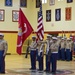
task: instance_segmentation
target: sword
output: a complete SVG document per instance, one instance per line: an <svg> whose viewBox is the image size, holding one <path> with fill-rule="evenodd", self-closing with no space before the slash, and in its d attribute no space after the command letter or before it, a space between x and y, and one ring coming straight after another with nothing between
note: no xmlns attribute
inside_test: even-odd
<svg viewBox="0 0 75 75"><path fill-rule="evenodd" d="M28 41L28 46L27 46L25 58L29 57L28 56L29 50L29 39Z"/></svg>

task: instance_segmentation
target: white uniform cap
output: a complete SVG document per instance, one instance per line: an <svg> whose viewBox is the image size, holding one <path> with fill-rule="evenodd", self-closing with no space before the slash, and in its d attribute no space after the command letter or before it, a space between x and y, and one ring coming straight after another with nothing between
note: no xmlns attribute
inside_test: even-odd
<svg viewBox="0 0 75 75"><path fill-rule="evenodd" d="M66 37L65 35L64 39L68 38Z"/></svg>
<svg viewBox="0 0 75 75"><path fill-rule="evenodd" d="M70 38L67 38L67 40L70 40Z"/></svg>
<svg viewBox="0 0 75 75"><path fill-rule="evenodd" d="M57 36L59 38L62 36Z"/></svg>
<svg viewBox="0 0 75 75"><path fill-rule="evenodd" d="M48 34L47 37L52 37L52 35Z"/></svg>
<svg viewBox="0 0 75 75"><path fill-rule="evenodd" d="M32 38L36 38L36 36L32 36Z"/></svg>
<svg viewBox="0 0 75 75"><path fill-rule="evenodd" d="M51 37L53 36L49 34L50 38Z"/></svg>
<svg viewBox="0 0 75 75"><path fill-rule="evenodd" d="M64 40L64 38L61 39Z"/></svg>
<svg viewBox="0 0 75 75"><path fill-rule="evenodd" d="M52 37L52 39L57 40L57 38L56 37Z"/></svg>
<svg viewBox="0 0 75 75"><path fill-rule="evenodd" d="M0 36L4 36L4 34L2 33L0 33Z"/></svg>
<svg viewBox="0 0 75 75"><path fill-rule="evenodd" d="M73 37L70 37L71 40Z"/></svg>
<svg viewBox="0 0 75 75"><path fill-rule="evenodd" d="M47 37L50 37L50 35L47 35Z"/></svg>

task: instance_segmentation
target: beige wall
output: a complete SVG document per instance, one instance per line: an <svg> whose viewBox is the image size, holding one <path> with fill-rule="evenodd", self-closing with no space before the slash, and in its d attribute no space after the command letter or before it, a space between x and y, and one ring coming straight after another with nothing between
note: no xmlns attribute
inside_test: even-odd
<svg viewBox="0 0 75 75"><path fill-rule="evenodd" d="M74 31L75 29L74 21L75 17L74 14L75 16L75 9L74 11L75 7L75 0L73 0L73 3L66 3L66 0L61 1L55 0L55 5L51 6L49 4L49 0L48 1L47 3L42 5L43 11L43 19L44 27L45 31L63 31L61 30L68 31L72 31L70 30ZM12 10L19 10L20 5L19 4L19 0L13 0L13 6L12 7L8 7L3 4L5 4L5 0L1 0L0 3L0 9L4 9L5 11L5 21L4 22L0 22L0 30L13 31L17 31L18 29L18 23L16 22L12 22ZM36 4L35 6L36 2L35 1L37 0L26 0L29 2L27 4L27 8L22 8L23 11L31 24L35 32L37 28L37 12L39 9L40 8L35 8ZM65 21L65 8L67 7L72 7L72 20L70 21ZM55 19L55 9L58 9L56 8L61 8L61 21L57 21L56 23ZM46 22L46 10L48 10L51 9L52 13L52 17L51 15L52 21L50 22ZM54 24L54 26L51 25Z"/></svg>
<svg viewBox="0 0 75 75"><path fill-rule="evenodd" d="M42 9L43 7L43 16L44 20L43 18L44 26L45 31L63 31L61 30L68 31L75 31L75 0L73 0L73 3L66 3L66 0L61 1L55 0L55 5L51 6L49 4L49 0L48 1L48 3L47 4L43 4ZM65 8L67 7L72 7L72 20L70 21L65 21ZM58 9L56 8L61 8L61 21L57 21L56 23L55 19L55 9ZM51 9L52 13L52 17L51 15L52 21L50 22L46 22L46 10L48 10ZM37 25L37 13L38 9L34 8L34 15L35 13L34 17L33 15L34 21L33 25L35 26L35 28L34 28L36 32L36 27L35 25ZM34 0L34 2L35 4L35 0ZM51 25L54 24L54 26ZM35 6L34 5L34 7L35 7Z"/></svg>
<svg viewBox="0 0 75 75"><path fill-rule="evenodd" d="M4 9L5 11L5 20L2 22L0 22L0 30L3 31L18 31L18 22L12 22L12 10L19 10L20 6L20 2L19 1L21 0L13 0L12 8L11 6L9 7L10 6L5 6L5 0L0 0L0 9ZM32 24L33 20L31 17L33 15L32 11L33 13L33 4L32 0L26 0L28 1L27 6L27 8L22 7L22 9L28 19Z"/></svg>

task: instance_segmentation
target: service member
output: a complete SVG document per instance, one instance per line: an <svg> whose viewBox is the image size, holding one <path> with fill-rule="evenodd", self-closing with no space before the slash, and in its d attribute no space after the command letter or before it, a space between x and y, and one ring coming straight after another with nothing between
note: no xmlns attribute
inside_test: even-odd
<svg viewBox="0 0 75 75"><path fill-rule="evenodd" d="M32 42L30 46L29 45L30 55L31 62L31 66L30 70L35 70L36 68L36 49L37 47L36 36L32 36Z"/></svg>
<svg viewBox="0 0 75 75"><path fill-rule="evenodd" d="M70 38L67 38L66 45L66 61L70 61L71 57L71 52L70 54L71 50L71 47Z"/></svg>
<svg viewBox="0 0 75 75"><path fill-rule="evenodd" d="M73 39L72 41L73 37L70 37L70 38L71 50L70 55L71 53L71 62L72 60L72 54L74 47L74 43Z"/></svg>
<svg viewBox="0 0 75 75"><path fill-rule="evenodd" d="M63 60L64 62L65 58L65 50L66 44L64 40L64 38L62 38L60 45L61 56L61 60Z"/></svg>
<svg viewBox="0 0 75 75"><path fill-rule="evenodd" d="M74 39L74 43L73 47L74 51L73 50L74 56L75 59L75 41Z"/></svg>
<svg viewBox="0 0 75 75"><path fill-rule="evenodd" d="M51 37L52 39L52 35L47 35L47 40L45 41L46 45L46 67L45 71L48 72L50 72L50 59L49 61L50 58L48 54L49 54L50 44L51 46L52 41Z"/></svg>
<svg viewBox="0 0 75 75"><path fill-rule="evenodd" d="M61 53L60 46L61 40L61 36L57 36L57 40L58 50L58 60L61 60Z"/></svg>
<svg viewBox="0 0 75 75"><path fill-rule="evenodd" d="M41 42L43 41L39 41L38 44L38 59L39 67L39 71L43 71L43 64L44 66L43 61L44 52L45 44Z"/></svg>
<svg viewBox="0 0 75 75"><path fill-rule="evenodd" d="M53 37L53 41L50 47L51 51L51 59L52 69L52 73L56 73L57 65L57 61L58 51L57 38L55 37Z"/></svg>
<svg viewBox="0 0 75 75"><path fill-rule="evenodd" d="M5 73L5 58L7 51L8 47L7 42L2 38L4 38L4 34L0 33L0 73Z"/></svg>

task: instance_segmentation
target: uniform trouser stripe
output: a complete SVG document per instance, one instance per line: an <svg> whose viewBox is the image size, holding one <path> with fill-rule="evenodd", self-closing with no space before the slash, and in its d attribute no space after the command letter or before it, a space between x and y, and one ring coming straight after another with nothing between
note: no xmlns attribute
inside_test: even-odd
<svg viewBox="0 0 75 75"><path fill-rule="evenodd" d="M39 70L43 70L43 58L42 53L41 51L40 56L38 54L38 58L39 66Z"/></svg>
<svg viewBox="0 0 75 75"><path fill-rule="evenodd" d="M4 54L4 50L0 51L0 73L5 73L5 57L2 55Z"/></svg>
<svg viewBox="0 0 75 75"><path fill-rule="evenodd" d="M31 63L31 67L32 69L36 69L36 51L31 51L30 54Z"/></svg>
<svg viewBox="0 0 75 75"><path fill-rule="evenodd" d="M52 72L56 72L57 64L57 54L59 53L52 53L51 56L51 60L52 68Z"/></svg>
<svg viewBox="0 0 75 75"><path fill-rule="evenodd" d="M46 55L46 70L49 71L50 71L50 61L48 61L48 55Z"/></svg>
<svg viewBox="0 0 75 75"><path fill-rule="evenodd" d="M69 61L70 61L71 56L70 51L70 49L66 49L66 60Z"/></svg>

